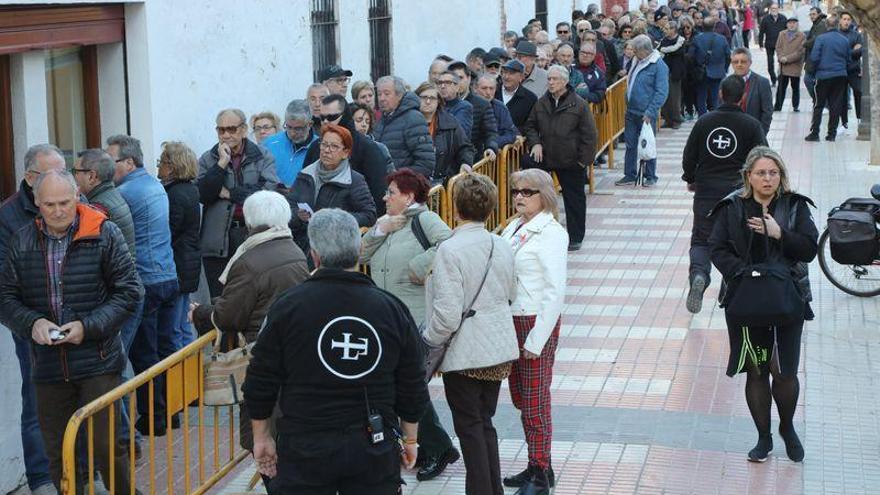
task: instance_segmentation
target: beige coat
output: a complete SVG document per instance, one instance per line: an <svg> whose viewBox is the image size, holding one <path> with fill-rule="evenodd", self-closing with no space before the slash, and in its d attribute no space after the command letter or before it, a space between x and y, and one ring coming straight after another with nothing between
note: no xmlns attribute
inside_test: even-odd
<svg viewBox="0 0 880 495"><path fill-rule="evenodd" d="M776 56L779 61L780 69L780 75L791 77L802 77L803 73L805 57L805 51L804 46L805 40L805 36L803 32L798 31L790 41L787 30L780 33L776 45Z"/></svg>
<svg viewBox="0 0 880 495"><path fill-rule="evenodd" d="M514 271L514 257L508 242L486 231L482 224L465 223L455 229L452 236L440 245L435 256L433 270L427 281L426 299L427 303L426 327L423 336L428 343L439 346L454 337L440 368L442 372L458 371L488 367L515 360L520 356L509 302L516 297L516 281ZM478 289L487 265L492 241L494 250L486 281L473 306L474 315L466 319L456 335L462 316Z"/></svg>
<svg viewBox="0 0 880 495"><path fill-rule="evenodd" d="M407 209L404 213L408 220L404 227L388 235L377 235L375 225L363 236L360 262L370 265L371 276L376 285L401 299L408 308L417 324L422 324L425 316L425 288L423 284L414 284L409 277L411 272L421 280L425 280L428 274L439 244L450 237L451 231L438 215L428 210L424 205ZM429 250L425 250L417 240L412 229L412 217L419 214L419 222L431 246Z"/></svg>

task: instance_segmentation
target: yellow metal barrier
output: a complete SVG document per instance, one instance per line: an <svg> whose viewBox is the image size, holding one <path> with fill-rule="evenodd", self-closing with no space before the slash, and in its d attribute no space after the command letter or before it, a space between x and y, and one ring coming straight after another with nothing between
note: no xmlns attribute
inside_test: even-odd
<svg viewBox="0 0 880 495"><path fill-rule="evenodd" d="M145 453L148 472L141 477L143 484L138 486L144 493L155 494L162 477L157 475L162 467L156 458L157 444L163 445L166 451L165 476L168 494L174 493L175 481L181 477L175 474L175 458L183 458L183 493L198 495L205 493L250 454L237 445L235 406L213 407L213 420L209 426L205 422L205 407L202 402L204 387L204 351L213 345L217 331L213 330L130 380L76 411L68 423L63 441L62 462L63 466L62 495L72 495L76 493L77 440L82 426L86 425L88 450L87 455L89 494L94 494L94 476L95 466L93 436L95 416L106 410L111 438L116 430L116 403L127 396L130 402L128 427L131 433L128 448L128 458L131 483L130 494L134 495L137 478L134 439L136 407L136 389L146 385L151 403L149 411L150 432L155 419L152 403L155 380L164 374L166 381L166 423L168 427L166 436L159 439L155 436L144 437L149 442ZM175 434L171 427L172 416L181 412L181 442L175 446ZM226 409L228 446L220 443L221 422L221 409ZM197 425L190 425L188 409L192 402L198 403ZM110 461L109 479L103 481L114 495L115 465ZM189 426L197 427L197 446L194 452ZM111 441L109 447L109 459L114 459L117 445ZM206 427L211 433L210 449L206 447ZM197 469L191 468L192 454L196 454ZM208 472L206 464L211 464L212 468Z"/></svg>

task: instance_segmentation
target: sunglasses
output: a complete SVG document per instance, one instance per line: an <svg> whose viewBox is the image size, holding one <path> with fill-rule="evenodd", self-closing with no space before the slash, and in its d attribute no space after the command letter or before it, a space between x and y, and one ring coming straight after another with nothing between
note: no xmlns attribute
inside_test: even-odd
<svg viewBox="0 0 880 495"><path fill-rule="evenodd" d="M217 133L221 135L224 134L235 134L242 125L242 124L232 126L218 126L215 128Z"/></svg>
<svg viewBox="0 0 880 495"><path fill-rule="evenodd" d="M518 194L526 198L529 198L540 192L534 189L510 189L511 197L516 197Z"/></svg>
<svg viewBox="0 0 880 495"><path fill-rule="evenodd" d="M568 30L557 30L557 34L568 34L571 32Z"/></svg>
<svg viewBox="0 0 880 495"><path fill-rule="evenodd" d="M338 119L342 116L342 113L335 113L333 114L321 115L320 118L322 122L329 121L334 121Z"/></svg>

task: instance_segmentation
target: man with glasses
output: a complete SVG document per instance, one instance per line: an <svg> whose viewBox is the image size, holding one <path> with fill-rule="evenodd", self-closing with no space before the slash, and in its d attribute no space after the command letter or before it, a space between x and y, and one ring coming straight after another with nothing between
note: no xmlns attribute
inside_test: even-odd
<svg viewBox="0 0 880 495"><path fill-rule="evenodd" d="M168 197L162 184L144 168L143 155L139 139L124 135L116 135L108 138L106 151L116 164L114 178L118 191L128 205L134 227L136 250L136 268L144 287L143 311L136 331L131 341L128 354L135 374L143 372L177 350L174 344L173 331L175 304L179 294L179 289L171 242ZM154 393L151 405L147 387L140 387L137 392L137 410L139 417L135 424L136 429L143 435L149 435L152 426L154 435L163 436L166 432L164 378L160 377L156 382L158 392ZM154 414L154 424L149 425L149 417L151 406Z"/></svg>
<svg viewBox="0 0 880 495"><path fill-rule="evenodd" d="M683 154L683 179L687 184L688 191L694 192L693 207L693 222L690 246L689 290L686 305L688 311L695 314L701 311L703 294L710 283L711 266L710 261L709 239L715 219L708 214L720 200L741 186L742 180L740 172L750 151L756 146L767 144L761 122L741 109L740 102L745 97L746 83L741 76L732 75L725 78L720 85L722 104L715 110L699 118L689 135Z"/></svg>
<svg viewBox="0 0 880 495"><path fill-rule="evenodd" d="M313 128L314 127L319 129L321 125L320 118L321 102L324 97L330 94L329 90L324 84L318 83L314 83L309 86L307 90L306 100L308 104L311 112Z"/></svg>
<svg viewBox="0 0 880 495"><path fill-rule="evenodd" d="M290 188L300 170L311 162L308 157L318 155L318 136L314 129L313 121L317 120L317 127L321 126L321 99L317 99L319 104L317 114L312 112L313 104L304 100L292 100L286 107L283 130L265 139L262 145L274 156L276 171L280 187Z"/></svg>
<svg viewBox="0 0 880 495"><path fill-rule="evenodd" d="M471 142L474 147L475 155L483 154L488 157L494 157L499 149L497 141L498 135L498 128L495 115L489 102L471 91L471 81L474 76L467 66L461 62L453 62L448 69L459 76L458 92L462 99L473 106L473 124L470 134Z"/></svg>
<svg viewBox="0 0 880 495"><path fill-rule="evenodd" d="M12 332L16 355L19 361L21 376L21 404L20 429L23 452L23 458L27 483L32 493L36 495L48 495L56 493L49 472L49 461L44 448L42 436L37 416L35 392L34 385L31 379L31 361L30 340L19 337ZM7 259L8 243L14 233L34 220L40 211L35 203L33 186L39 177L47 172L64 170L66 164L60 149L50 144L38 144L30 147L24 156L25 174L18 191L4 202L0 208L0 270Z"/></svg>
<svg viewBox="0 0 880 495"><path fill-rule="evenodd" d="M334 64L324 68L319 72L318 78L323 85L326 86L330 94L337 94L345 97L348 93L348 85L353 74L352 71L343 69L338 65Z"/></svg>
<svg viewBox="0 0 880 495"><path fill-rule="evenodd" d="M204 206L202 223L201 244L205 274L212 298L221 295L222 287L219 278L232 255L248 235L243 213L243 202L253 193L260 190L276 190L279 182L273 154L247 139L247 125L244 113L238 109L225 109L217 114L216 127L219 142L201 156L199 162L198 184L201 202ZM285 127L292 123L299 129L286 131L296 135L307 126L308 115L300 115L298 120L286 119Z"/></svg>
<svg viewBox="0 0 880 495"><path fill-rule="evenodd" d="M571 39L571 26L568 22L560 22L556 25L556 29L557 39L561 42L569 42Z"/></svg>
<svg viewBox="0 0 880 495"><path fill-rule="evenodd" d="M467 136L471 136L474 119L473 112L473 107L471 103L463 100L459 93L460 78L459 74L448 69L438 77L437 83L439 96L444 100L446 110L455 118Z"/></svg>

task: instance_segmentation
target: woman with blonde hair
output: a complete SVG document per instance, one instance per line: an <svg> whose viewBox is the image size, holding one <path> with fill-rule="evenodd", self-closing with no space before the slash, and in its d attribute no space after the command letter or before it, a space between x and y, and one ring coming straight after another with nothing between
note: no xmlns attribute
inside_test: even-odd
<svg viewBox="0 0 880 495"><path fill-rule="evenodd" d="M253 131L253 135L254 139L257 144L262 144L264 139L279 132L281 123L279 116L272 112L266 111L251 115L250 124Z"/></svg>
<svg viewBox="0 0 880 495"><path fill-rule="evenodd" d="M547 493L555 483L551 462L552 421L550 388L555 354L558 342L567 276L567 250L569 238L565 228L557 221L559 212L556 192L551 175L541 169L527 169L511 174L511 196L517 215L503 231L502 238L508 242L514 252L517 292L511 307L520 351L519 359L514 362L508 381L513 404L521 413L521 420L528 448L528 465L524 471L504 479L504 485L511 487L521 487L522 493Z"/></svg>
<svg viewBox="0 0 880 495"><path fill-rule="evenodd" d="M797 463L804 458L804 449L794 428L793 420L799 393L798 368L804 320L813 320L807 264L816 256L818 233L809 210L812 200L791 190L787 169L780 155L770 148L761 146L750 151L742 170L743 188L722 199L710 215L717 217L710 237L711 261L723 275L726 290L722 289L721 304L725 309L730 345L727 375L731 377L743 371L747 373L745 389L747 403L759 435L758 443L748 454L748 461L765 462L773 448L771 433L771 403L775 401L780 419L779 432L785 444L788 457ZM749 298L737 291L747 275L757 273L770 269L771 265L786 267L796 290L795 312L782 319L777 315L763 325L745 325L741 315L752 310L754 305L742 303Z"/></svg>
<svg viewBox="0 0 880 495"><path fill-rule="evenodd" d="M166 142L158 162L158 176L165 188L169 203L169 216L172 250L179 282L179 294L175 308L173 325L171 333L175 349L180 349L195 339L187 317L190 294L197 290L201 271L200 228L200 206L198 189L194 182L198 172L198 163L195 153L183 142Z"/></svg>

